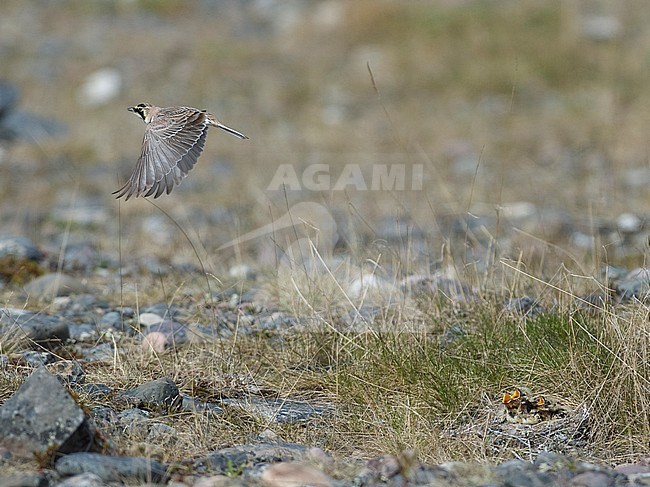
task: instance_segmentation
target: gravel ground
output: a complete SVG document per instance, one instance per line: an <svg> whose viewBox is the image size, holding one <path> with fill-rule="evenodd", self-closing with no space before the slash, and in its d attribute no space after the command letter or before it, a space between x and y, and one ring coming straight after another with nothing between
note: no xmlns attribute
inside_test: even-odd
<svg viewBox="0 0 650 487"><path fill-rule="evenodd" d="M294 275L332 277L348 300L327 309L340 332L364 334L390 325L392 299L441 298L453 308L485 299L484 290L461 270L505 282L512 273L551 283L561 268L578 284L568 292L570 309L615 310L646 303L650 282L647 268L648 216L647 109L650 105L643 60L650 56L650 17L642 0L610 7L594 2L549 7L533 1L484 3L467 1L381 2L239 0L78 2L67 0L46 4L9 0L0 8L0 174L0 393L0 485L95 486L116 484L221 485L430 485L435 486L650 485L650 462L635 454L635 463L604 466L586 454L585 411L552 409L538 425L521 424L504 401L485 439L503 453L515 443L535 445L533 456L493 464L455 463L421 465L415 453L339 458L317 445L286 442L275 430L294 425L315 431L341 412L327 400L269 396L244 379L219 397L190 396L169 377L141 381L134 370L133 383L121 390L85 379L92 367L113 367L128 345L143 354L169 354L193 345L244 336L278 337L312 330L318 315L285 311L324 299ZM134 169L144 126L125 107L146 101L162 105L191 105L207 109L252 138L243 142L212 131L198 165L172 194L151 202L116 203L111 195ZM249 419L270 426L247 442L173 461L118 449L125 439L165 446L181 435L163 419L182 414ZM542 285L511 286L489 296L502 312L526 319L558 311ZM466 331L460 324L443 332L439 346L451 348ZM396 316L403 329L422 330L418 314ZM535 405L535 397L522 390L516 404ZM88 411L77 398L93 399Z"/></svg>

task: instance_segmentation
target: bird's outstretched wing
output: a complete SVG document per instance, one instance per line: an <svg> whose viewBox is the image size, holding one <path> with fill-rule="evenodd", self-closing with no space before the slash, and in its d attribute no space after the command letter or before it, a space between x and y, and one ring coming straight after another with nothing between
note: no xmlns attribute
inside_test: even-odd
<svg viewBox="0 0 650 487"><path fill-rule="evenodd" d="M195 164L204 147L208 128L205 112L197 110L190 112L188 117L188 108L183 107L185 111L183 113L176 111L157 117L147 125L143 140L141 155L131 176L124 186L112 193L118 198L126 196L125 201L133 196L137 197L141 196L158 198L165 191L168 195L174 186L178 184L185 177Z"/></svg>

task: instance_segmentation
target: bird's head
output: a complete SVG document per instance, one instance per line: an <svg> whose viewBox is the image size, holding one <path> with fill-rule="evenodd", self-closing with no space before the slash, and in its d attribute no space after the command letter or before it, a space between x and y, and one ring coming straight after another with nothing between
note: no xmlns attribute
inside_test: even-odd
<svg viewBox="0 0 650 487"><path fill-rule="evenodd" d="M149 122L147 118L150 112L152 105L148 103L141 103L139 104L128 108L129 112L130 111L141 117L145 122Z"/></svg>

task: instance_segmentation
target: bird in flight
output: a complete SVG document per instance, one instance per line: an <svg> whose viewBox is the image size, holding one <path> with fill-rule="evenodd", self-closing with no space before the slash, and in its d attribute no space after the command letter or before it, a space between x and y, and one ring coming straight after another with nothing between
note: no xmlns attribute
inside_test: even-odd
<svg viewBox="0 0 650 487"><path fill-rule="evenodd" d="M140 157L133 173L125 185L113 193L118 199L124 196L127 201L130 197L153 196L157 198L165 192L169 194L174 186L179 184L194 166L204 147L209 126L217 127L230 133L241 139L248 139L247 136L222 124L211 113L191 107L171 107L161 108L145 102L127 109L142 118L146 125Z"/></svg>

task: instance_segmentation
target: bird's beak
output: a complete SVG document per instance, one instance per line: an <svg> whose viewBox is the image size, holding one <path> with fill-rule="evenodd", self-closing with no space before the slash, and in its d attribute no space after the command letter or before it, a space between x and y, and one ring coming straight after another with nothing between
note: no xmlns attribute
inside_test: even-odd
<svg viewBox="0 0 650 487"><path fill-rule="evenodd" d="M128 107L128 111L133 112L135 112L135 107L131 106L133 107Z"/></svg>

